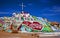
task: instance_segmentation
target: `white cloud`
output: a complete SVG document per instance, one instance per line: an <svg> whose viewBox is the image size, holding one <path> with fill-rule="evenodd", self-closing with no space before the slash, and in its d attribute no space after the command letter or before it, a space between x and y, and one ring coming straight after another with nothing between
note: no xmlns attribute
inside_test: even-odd
<svg viewBox="0 0 60 38"><path fill-rule="evenodd" d="M46 16L50 16L59 15L57 14L42 14L41 15Z"/></svg>
<svg viewBox="0 0 60 38"><path fill-rule="evenodd" d="M0 14L12 14L9 12L0 12Z"/></svg>
<svg viewBox="0 0 60 38"><path fill-rule="evenodd" d="M58 6L55 6L51 7L45 8L39 11L43 13L40 15L49 16L60 15L60 7Z"/></svg>
<svg viewBox="0 0 60 38"><path fill-rule="evenodd" d="M47 11L57 12L60 12L60 7L58 6L53 6L52 8Z"/></svg>

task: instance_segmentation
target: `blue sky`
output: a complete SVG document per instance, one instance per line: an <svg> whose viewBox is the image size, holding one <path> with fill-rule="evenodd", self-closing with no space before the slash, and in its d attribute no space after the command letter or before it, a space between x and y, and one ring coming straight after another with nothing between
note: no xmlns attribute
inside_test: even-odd
<svg viewBox="0 0 60 38"><path fill-rule="evenodd" d="M0 0L0 16L12 16L12 13L17 12L15 13L20 13L21 11L21 3L23 2L25 6L24 9L24 11L29 12L31 15L41 17L47 18L49 21L55 21L60 22L60 0Z"/></svg>

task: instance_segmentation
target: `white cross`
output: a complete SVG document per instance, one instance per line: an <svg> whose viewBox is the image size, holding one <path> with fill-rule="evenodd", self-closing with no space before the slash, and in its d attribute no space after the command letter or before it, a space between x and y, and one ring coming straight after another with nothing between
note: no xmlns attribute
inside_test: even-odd
<svg viewBox="0 0 60 38"><path fill-rule="evenodd" d="M24 9L25 5L24 6L23 1L21 7L22 5L22 13L24 13Z"/></svg>
<svg viewBox="0 0 60 38"><path fill-rule="evenodd" d="M23 3L22 2L22 6L21 4L22 8L22 12L24 7Z"/></svg>

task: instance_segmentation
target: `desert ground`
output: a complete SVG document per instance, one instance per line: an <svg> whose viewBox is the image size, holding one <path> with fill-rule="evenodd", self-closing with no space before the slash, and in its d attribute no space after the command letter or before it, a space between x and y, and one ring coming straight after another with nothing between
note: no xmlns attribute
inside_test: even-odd
<svg viewBox="0 0 60 38"><path fill-rule="evenodd" d="M42 34L34 33L10 33L4 32L0 32L0 38L60 38L60 36L42 36Z"/></svg>

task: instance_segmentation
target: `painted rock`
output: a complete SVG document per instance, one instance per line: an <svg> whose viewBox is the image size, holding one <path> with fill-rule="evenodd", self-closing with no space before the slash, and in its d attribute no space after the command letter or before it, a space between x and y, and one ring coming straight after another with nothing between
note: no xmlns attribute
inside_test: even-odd
<svg viewBox="0 0 60 38"><path fill-rule="evenodd" d="M37 17L38 20L44 21L42 17Z"/></svg>
<svg viewBox="0 0 60 38"><path fill-rule="evenodd" d="M53 30L48 26L44 26L44 29L43 27L42 32L52 32Z"/></svg>
<svg viewBox="0 0 60 38"><path fill-rule="evenodd" d="M26 29L24 28L26 28L23 24L20 29L21 31L26 32Z"/></svg>
<svg viewBox="0 0 60 38"><path fill-rule="evenodd" d="M27 25L22 25L20 29L21 31L26 32L32 32L32 29L26 26Z"/></svg>
<svg viewBox="0 0 60 38"><path fill-rule="evenodd" d="M0 23L3 24L4 24L3 20L0 19Z"/></svg>
<svg viewBox="0 0 60 38"><path fill-rule="evenodd" d="M11 33L13 31L9 29L5 31Z"/></svg>
<svg viewBox="0 0 60 38"><path fill-rule="evenodd" d="M5 23L3 26L3 30L6 31L7 27L7 25Z"/></svg>
<svg viewBox="0 0 60 38"><path fill-rule="evenodd" d="M1 28L0 26L0 30L3 30L2 26Z"/></svg>
<svg viewBox="0 0 60 38"><path fill-rule="evenodd" d="M57 27L51 26L52 30L55 32L60 32L60 29L55 28Z"/></svg>
<svg viewBox="0 0 60 38"><path fill-rule="evenodd" d="M29 26L31 23L32 22L27 21L23 21L25 22L21 23Z"/></svg>
<svg viewBox="0 0 60 38"><path fill-rule="evenodd" d="M2 27L3 26L0 22L0 27Z"/></svg>
<svg viewBox="0 0 60 38"><path fill-rule="evenodd" d="M11 31L13 28L13 24L11 24L10 27Z"/></svg>
<svg viewBox="0 0 60 38"><path fill-rule="evenodd" d="M29 17L30 14L26 12L20 14L24 17Z"/></svg>
<svg viewBox="0 0 60 38"><path fill-rule="evenodd" d="M34 22L28 26L32 27L31 28L38 30L42 30L42 26L43 27L40 23L36 22Z"/></svg>
<svg viewBox="0 0 60 38"><path fill-rule="evenodd" d="M33 20L37 20L37 17L35 16L31 16L35 19Z"/></svg>
<svg viewBox="0 0 60 38"><path fill-rule="evenodd" d="M25 21L22 23L28 26L33 29L40 30L42 29L42 25L40 23L36 22L30 23L32 22Z"/></svg>
<svg viewBox="0 0 60 38"><path fill-rule="evenodd" d="M22 18L20 19L24 21L24 17L20 17Z"/></svg>

